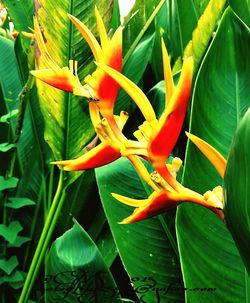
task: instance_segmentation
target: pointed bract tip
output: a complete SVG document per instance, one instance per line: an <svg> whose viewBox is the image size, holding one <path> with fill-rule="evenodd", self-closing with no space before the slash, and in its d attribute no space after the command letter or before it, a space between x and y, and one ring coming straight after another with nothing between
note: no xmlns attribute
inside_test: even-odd
<svg viewBox="0 0 250 303"><path fill-rule="evenodd" d="M218 172L223 179L225 173L227 162L226 160L215 148L205 141L194 135L190 133L186 132L186 134L188 137L197 147L212 164Z"/></svg>

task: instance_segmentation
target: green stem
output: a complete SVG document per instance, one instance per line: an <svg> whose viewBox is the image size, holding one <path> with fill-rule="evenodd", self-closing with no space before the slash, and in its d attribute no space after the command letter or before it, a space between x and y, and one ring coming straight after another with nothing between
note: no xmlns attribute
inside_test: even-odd
<svg viewBox="0 0 250 303"><path fill-rule="evenodd" d="M48 189L48 193L47 208L49 209L51 206L53 194L53 190L54 176L55 165L52 165L50 170L49 185Z"/></svg>
<svg viewBox="0 0 250 303"><path fill-rule="evenodd" d="M42 262L45 255L54 230L63 205L65 200L66 194L66 193L67 192L63 191L61 198L59 202L50 226L46 237L40 254L37 260L37 263L35 268L34 273L30 282L27 293L26 292L25 300L22 302L27 302L28 298L34 284L35 280L37 276Z"/></svg>
<svg viewBox="0 0 250 303"><path fill-rule="evenodd" d="M163 5L166 1L167 0L161 0L147 21L137 37L134 41L133 43L127 52L123 60L123 65L125 65L127 61L130 57L134 51L138 44L141 39L149 27L152 22Z"/></svg>
<svg viewBox="0 0 250 303"><path fill-rule="evenodd" d="M40 210L43 197L45 190L44 185L43 187L44 183L42 180L42 185L40 188L37 200L37 202L34 215L32 220L32 224L30 229L29 238L32 239L28 244L25 254L23 265L23 269L25 272L25 264L27 264L27 261L30 254L29 252L31 248L34 237L34 233L36 229L38 220L39 210ZM43 177L44 179L44 176Z"/></svg>
<svg viewBox="0 0 250 303"><path fill-rule="evenodd" d="M28 299L29 295L34 283L44 255L48 247L49 241L51 237L58 218L59 212L62 206L64 200L61 198L65 195L64 191L63 182L64 175L62 170L60 174L57 190L53 200L43 229L30 266L22 291L21 295L18 302L21 303L26 303Z"/></svg>

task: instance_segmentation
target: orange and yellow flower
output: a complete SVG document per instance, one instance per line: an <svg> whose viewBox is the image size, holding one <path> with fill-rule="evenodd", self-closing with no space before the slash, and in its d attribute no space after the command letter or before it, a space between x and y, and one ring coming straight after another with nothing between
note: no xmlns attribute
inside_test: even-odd
<svg viewBox="0 0 250 303"><path fill-rule="evenodd" d="M161 175L155 172L152 176L152 179L159 185L159 189L151 194L147 199L139 200L129 198L116 194L112 194L117 200L127 205L135 207L134 213L119 223L124 224L133 223L139 221L158 215L168 210L177 206L182 202L192 202L204 206L212 211L222 219L224 219L223 209L224 207L223 190L221 186L217 186L211 191L209 190L202 195L181 185L175 178L178 170L181 164L181 160L175 157L172 164L167 166L169 174L167 183ZM198 147L214 166L220 175L224 177L227 162L221 154L205 141L191 134L187 133L190 140ZM173 188L170 184L178 185Z"/></svg>
<svg viewBox="0 0 250 303"><path fill-rule="evenodd" d="M92 74L85 77L84 79L85 85L82 85L77 75L77 62L73 60L69 60L69 67L60 68L50 55L48 51L41 32L39 26L37 19L35 17L34 22L34 30L36 41L42 57L46 65L46 69L35 70L31 72L35 77L50 85L65 91L71 92L76 95L85 97L91 101L97 101L100 112L103 117L107 117L113 114L113 109L119 87L117 83L112 78L99 68L96 69ZM95 12L100 39L101 44L100 45L89 29L80 21L75 16L68 15L72 22L80 32L91 49L97 63L104 64L111 67L120 72L122 69L122 28L120 27L117 29L111 39L108 36L102 19L96 7Z"/></svg>

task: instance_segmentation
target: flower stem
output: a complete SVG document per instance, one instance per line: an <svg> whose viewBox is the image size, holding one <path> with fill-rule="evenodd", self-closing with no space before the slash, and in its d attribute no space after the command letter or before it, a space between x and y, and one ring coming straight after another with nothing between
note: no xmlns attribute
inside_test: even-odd
<svg viewBox="0 0 250 303"><path fill-rule="evenodd" d="M45 224L33 257L22 291L21 295L18 302L21 303L26 303L28 299L36 278L42 262L43 258L48 247L49 242L53 233L57 220L65 198L65 190L63 186L63 171L61 171L58 183L57 191L56 192L46 219Z"/></svg>

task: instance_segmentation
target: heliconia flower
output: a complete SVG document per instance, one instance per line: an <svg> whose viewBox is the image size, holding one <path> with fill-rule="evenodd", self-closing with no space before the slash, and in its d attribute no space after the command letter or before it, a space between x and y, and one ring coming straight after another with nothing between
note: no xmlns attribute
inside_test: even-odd
<svg viewBox="0 0 250 303"><path fill-rule="evenodd" d="M112 196L119 201L127 205L135 207L134 213L120 222L121 224L125 224L132 223L146 219L158 215L171 209L177 206L183 202L190 202L198 204L203 206L209 209L218 215L222 219L224 218L223 211L223 201L222 188L219 186L212 190L213 191L208 191L203 195L184 187L180 184L179 190L175 190L168 186L164 189L164 181L158 173L158 178L157 182L163 187L157 191L155 191L146 199L138 200L129 198L113 193ZM169 171L173 170L176 171L180 165L174 162L180 163L176 158L173 163L173 167L169 167ZM175 178L171 173L171 178Z"/></svg>
<svg viewBox="0 0 250 303"><path fill-rule="evenodd" d="M157 171L162 173L164 169L164 177L167 177L168 174L165 163L167 158L174 147L179 136L183 124L190 95L192 83L193 65L193 58L191 57L184 59L183 65L179 81L177 87L175 87L171 71L170 62L164 42L162 40L162 48L164 71L164 76L166 91L166 96L165 109L158 121L157 120L153 109L150 102L142 91L131 81L123 75L111 68L102 64L98 64L104 71L116 80L119 84L131 97L140 109L146 120L142 126L134 134L139 142L133 141L129 141L125 144L125 148L122 152L123 155L136 154L140 155L150 161Z"/></svg>
<svg viewBox="0 0 250 303"><path fill-rule="evenodd" d="M119 86L112 78L99 68L90 75L86 76L84 80L85 85L81 84L77 75L77 62L72 60L69 61L69 67L60 68L49 54L38 24L37 19L34 19L34 31L38 47L47 69L36 70L31 72L34 76L50 85L68 92L73 92L73 94L86 97L91 101L96 101L103 117L107 117L113 114L114 103L118 92ZM101 45L98 42L89 29L81 22L73 16L69 15L69 17L73 23L81 33L91 49L97 63L105 64L121 72L122 68L122 29L120 26L114 34L111 39L108 36L102 19L96 7L95 12Z"/></svg>
<svg viewBox="0 0 250 303"><path fill-rule="evenodd" d="M160 167L165 165L166 160L173 149L177 141L183 124L190 95L192 83L193 65L193 58L191 57L184 59L183 65L179 81L176 88L173 85L173 78L172 80L170 65L166 49L163 42L162 44L162 49L165 74L166 100L166 104L165 109L160 118L158 123L154 129L148 143L148 153L152 163L156 170Z"/></svg>
<svg viewBox="0 0 250 303"><path fill-rule="evenodd" d="M94 107L98 107L92 102L90 106L92 109L92 120L94 120L95 129L99 138L102 142L98 145L78 158L76 159L60 161L51 162L51 164L55 164L59 166L62 166L64 170L69 171L74 171L85 170L94 168L102 166L112 162L121 157L120 148L121 150L121 143L115 136L106 119L99 120L99 123L95 123L98 117L94 117ZM122 111L119 117L116 117L118 127L119 127L121 131L128 118L128 114L126 112Z"/></svg>
<svg viewBox="0 0 250 303"><path fill-rule="evenodd" d="M198 137L190 133L186 132L187 137L193 142L208 159L211 162L222 178L223 178L225 173L227 162L226 160L216 149L206 142Z"/></svg>

